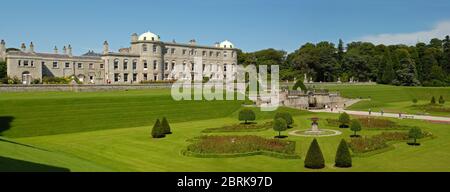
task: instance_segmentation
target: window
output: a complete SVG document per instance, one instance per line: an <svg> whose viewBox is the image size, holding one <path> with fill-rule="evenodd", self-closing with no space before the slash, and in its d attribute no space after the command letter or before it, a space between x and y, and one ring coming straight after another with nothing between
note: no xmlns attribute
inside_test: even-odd
<svg viewBox="0 0 450 192"><path fill-rule="evenodd" d="M191 63L191 71L194 71L194 62L191 61L190 65Z"/></svg>
<svg viewBox="0 0 450 192"><path fill-rule="evenodd" d="M58 68L58 62L53 62L53 68Z"/></svg>
<svg viewBox="0 0 450 192"><path fill-rule="evenodd" d="M168 70L168 69L169 65L168 67L169 63L166 61L164 66L164 70Z"/></svg>
<svg viewBox="0 0 450 192"><path fill-rule="evenodd" d="M205 69L206 65L204 64L203 63L202 70L205 71Z"/></svg>
<svg viewBox="0 0 450 192"><path fill-rule="evenodd" d="M137 68L137 60L133 60L132 67L133 70L136 70Z"/></svg>
<svg viewBox="0 0 450 192"><path fill-rule="evenodd" d="M78 63L78 67L77 65L78 69L82 69L83 67L82 68L82 63Z"/></svg>
<svg viewBox="0 0 450 192"><path fill-rule="evenodd" d="M94 64L92 63L89 64L89 69L93 70L94 68Z"/></svg>
<svg viewBox="0 0 450 192"><path fill-rule="evenodd" d="M171 54L175 54L175 48L172 48L171 50Z"/></svg>
<svg viewBox="0 0 450 192"><path fill-rule="evenodd" d="M154 79L153 77L154 81L155 81L159 80L158 79L157 75L154 75Z"/></svg>
<svg viewBox="0 0 450 192"><path fill-rule="evenodd" d="M183 55L186 55L186 49L183 49L182 52Z"/></svg>
<svg viewBox="0 0 450 192"><path fill-rule="evenodd" d="M143 44L142 46L142 50L143 52L147 52L148 50L147 44ZM145 40L145 39L144 38L144 40Z"/></svg>
<svg viewBox="0 0 450 192"><path fill-rule="evenodd" d="M158 61L154 60L153 65L153 70L156 70L157 68L157 62Z"/></svg>
<svg viewBox="0 0 450 192"><path fill-rule="evenodd" d="M29 61L28 60L24 60L23 64L24 66L28 66L29 65Z"/></svg>
<svg viewBox="0 0 450 192"><path fill-rule="evenodd" d="M224 51L224 57L227 57L227 51Z"/></svg>
<svg viewBox="0 0 450 192"><path fill-rule="evenodd" d="M144 70L147 70L148 69L148 65L147 60L143 60L144 68Z"/></svg>
<svg viewBox="0 0 450 192"><path fill-rule="evenodd" d="M21 66L22 64L21 60L18 60L18 66Z"/></svg>
<svg viewBox="0 0 450 192"><path fill-rule="evenodd" d="M186 71L186 62L184 60L183 65L183 71Z"/></svg>
<svg viewBox="0 0 450 192"><path fill-rule="evenodd" d="M172 61L171 66L171 70L174 70L175 65L175 61Z"/></svg>
<svg viewBox="0 0 450 192"><path fill-rule="evenodd" d="M32 59L31 63L31 67L34 67L34 61Z"/></svg>
<svg viewBox="0 0 450 192"><path fill-rule="evenodd" d="M169 74L165 74L164 76L166 80L167 80L169 76L167 75Z"/></svg>
<svg viewBox="0 0 450 192"><path fill-rule="evenodd" d="M126 72L124 75L124 82L128 82L128 74Z"/></svg>
<svg viewBox="0 0 450 192"><path fill-rule="evenodd" d="M164 54L168 53L169 51L169 49L168 48L164 48Z"/></svg>
<svg viewBox="0 0 450 192"><path fill-rule="evenodd" d="M224 72L228 71L227 70L227 64L224 64L223 69Z"/></svg>
<svg viewBox="0 0 450 192"><path fill-rule="evenodd" d="M103 69L104 68L104 64L100 64L100 68Z"/></svg>
<svg viewBox="0 0 450 192"><path fill-rule="evenodd" d="M137 81L137 74L135 72L133 75L132 81L135 81L133 82Z"/></svg>
<svg viewBox="0 0 450 192"><path fill-rule="evenodd" d="M92 81L93 80L93 76L89 76L89 79Z"/></svg>
<svg viewBox="0 0 450 192"><path fill-rule="evenodd" d="M153 45L153 53L156 53L157 51L157 45Z"/></svg>
<svg viewBox="0 0 450 192"><path fill-rule="evenodd" d="M128 59L125 59L123 62L123 70L127 70L128 68Z"/></svg>
<svg viewBox="0 0 450 192"><path fill-rule="evenodd" d="M216 52L216 57L219 57L220 56L220 52Z"/></svg>
<svg viewBox="0 0 450 192"><path fill-rule="evenodd" d="M207 53L206 51L202 51L202 56L206 57Z"/></svg>
<svg viewBox="0 0 450 192"><path fill-rule="evenodd" d="M114 61L114 70L120 69L119 68L119 61L120 60L116 59Z"/></svg>
<svg viewBox="0 0 450 192"><path fill-rule="evenodd" d="M213 51L210 51L209 54L210 57L214 56L213 55Z"/></svg>
<svg viewBox="0 0 450 192"><path fill-rule="evenodd" d="M232 56L230 57L234 57L235 53L235 51L232 51Z"/></svg>
<svg viewBox="0 0 450 192"><path fill-rule="evenodd" d="M68 62L65 63L65 68L70 68L70 63Z"/></svg>
<svg viewBox="0 0 450 192"><path fill-rule="evenodd" d="M144 81L147 81L148 79L148 74L144 73L143 76Z"/></svg>
<svg viewBox="0 0 450 192"><path fill-rule="evenodd" d="M114 81L117 82L120 80L120 77L118 73L115 73L114 76Z"/></svg>

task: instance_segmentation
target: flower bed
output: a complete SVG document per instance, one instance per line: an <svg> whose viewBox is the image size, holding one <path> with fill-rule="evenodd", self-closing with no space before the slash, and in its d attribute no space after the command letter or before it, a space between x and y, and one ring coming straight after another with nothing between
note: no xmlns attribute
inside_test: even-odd
<svg viewBox="0 0 450 192"><path fill-rule="evenodd" d="M361 124L363 129L409 129L413 127L407 126L399 125L395 122L387 119L378 118L360 117L361 118L357 118L360 122ZM338 120L336 119L326 119L328 124L328 125L335 126L339 126L340 124Z"/></svg>
<svg viewBox="0 0 450 192"><path fill-rule="evenodd" d="M282 158L298 158L298 155L295 154L295 142L291 141L282 140L274 139L268 139L256 136L202 136L193 140L192 144L188 146L184 154L192 156L201 157L233 157L255 155L265 155L277 157Z"/></svg>
<svg viewBox="0 0 450 192"><path fill-rule="evenodd" d="M267 123L259 124L254 123L252 124L237 124L226 126L221 127L217 128L209 128L202 131L203 133L222 132L248 132L263 131L272 128L273 124L273 122L265 122Z"/></svg>
<svg viewBox="0 0 450 192"><path fill-rule="evenodd" d="M354 153L365 153L378 150L384 149L389 147L389 142L396 141L406 141L409 139L408 136L408 132L382 132L381 134L368 137L352 138L349 144L350 147ZM425 131L423 137L432 137L431 133Z"/></svg>

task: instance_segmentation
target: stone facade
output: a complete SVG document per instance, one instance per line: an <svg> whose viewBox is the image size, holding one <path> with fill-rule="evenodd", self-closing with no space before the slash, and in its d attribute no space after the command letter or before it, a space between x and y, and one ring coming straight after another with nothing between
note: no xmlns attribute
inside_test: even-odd
<svg viewBox="0 0 450 192"><path fill-rule="evenodd" d="M289 91L285 90L280 93L280 100L282 105L302 109L321 109L335 107L343 107L346 100L337 93L320 92L312 91L305 92L301 91Z"/></svg>
<svg viewBox="0 0 450 192"><path fill-rule="evenodd" d="M203 76L212 79L220 79L224 78L227 70L235 71L237 63L237 50L231 42L225 40L221 43L217 43L213 46L205 46L199 45L193 40L186 44L173 42L164 42L160 40L159 36L150 32L138 36L136 33L131 36L131 47L123 48L115 52L111 52L107 41L103 42L103 54L97 54L90 52L82 56L72 56L72 46L63 47L63 53L58 53L58 49L55 47L54 53L39 53L35 52L33 43L30 44L28 50L23 43L20 50L14 50L6 52L6 46L3 40L0 49L0 58L4 58L7 62L8 69L7 70L8 76L22 79L23 84L30 84L33 79L41 79L45 76L56 77L64 77L75 76L85 84L130 84L135 82L150 81L175 80L179 79L192 80L194 73L194 67L199 67L198 64L203 70Z"/></svg>

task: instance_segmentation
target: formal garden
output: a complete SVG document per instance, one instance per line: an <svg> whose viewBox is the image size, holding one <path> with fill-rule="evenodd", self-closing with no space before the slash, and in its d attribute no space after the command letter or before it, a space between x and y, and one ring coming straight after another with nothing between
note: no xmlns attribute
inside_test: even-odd
<svg viewBox="0 0 450 192"><path fill-rule="evenodd" d="M128 91L72 93L4 93L0 99L0 106L8 110L0 112L1 134L0 138L1 156L18 163L32 165L37 169L50 166L49 170L60 170L65 167L71 171L313 171L317 169L325 171L438 171L447 170L450 147L447 142L450 137L447 124L411 119L359 116L345 114L317 113L282 107L272 112L262 112L256 107L249 106L243 101L188 101L181 103L173 101L168 90L132 90ZM364 93L365 89L379 89L385 86L370 88L361 86L360 93ZM38 110L41 116L54 118L42 118L31 115ZM439 105L439 95L435 102ZM410 98L404 101L411 103ZM302 131L310 133L302 135Z"/></svg>

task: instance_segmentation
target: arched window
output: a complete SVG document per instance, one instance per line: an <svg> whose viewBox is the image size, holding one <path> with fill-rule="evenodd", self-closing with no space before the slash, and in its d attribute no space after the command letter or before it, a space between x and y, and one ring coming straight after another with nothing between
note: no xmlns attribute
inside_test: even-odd
<svg viewBox="0 0 450 192"><path fill-rule="evenodd" d="M171 64L171 70L174 70L175 66L175 61L173 60Z"/></svg>
<svg viewBox="0 0 450 192"><path fill-rule="evenodd" d="M133 70L136 70L137 68L137 60L133 60L132 67Z"/></svg>
<svg viewBox="0 0 450 192"><path fill-rule="evenodd" d="M153 52L156 53L157 51L157 45L153 45Z"/></svg>
<svg viewBox="0 0 450 192"><path fill-rule="evenodd" d="M128 59L124 59L123 64L123 70L127 70L128 68Z"/></svg>
<svg viewBox="0 0 450 192"><path fill-rule="evenodd" d="M143 60L144 70L147 70L148 69L148 65L147 60Z"/></svg>
<svg viewBox="0 0 450 192"><path fill-rule="evenodd" d="M157 68L157 60L154 60L153 63L153 70L156 70Z"/></svg>
<svg viewBox="0 0 450 192"><path fill-rule="evenodd" d="M119 59L116 58L114 61L114 68L116 71L119 67Z"/></svg>

